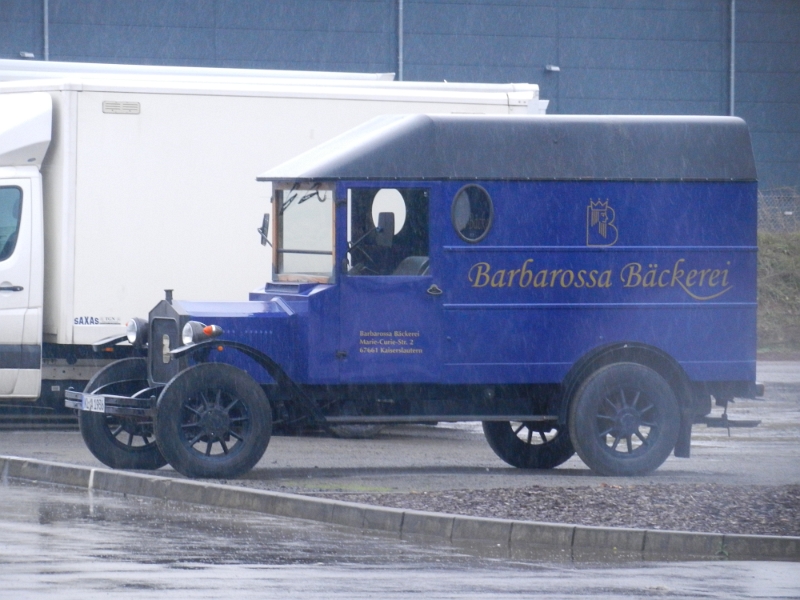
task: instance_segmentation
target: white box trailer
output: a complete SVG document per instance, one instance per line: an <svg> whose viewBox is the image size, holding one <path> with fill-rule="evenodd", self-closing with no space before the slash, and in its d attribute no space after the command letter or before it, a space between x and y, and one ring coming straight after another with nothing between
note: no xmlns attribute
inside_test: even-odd
<svg viewBox="0 0 800 600"><path fill-rule="evenodd" d="M107 79L111 77L118 77L130 81L136 80L151 81L162 79L169 81L182 80L193 80L207 83L211 81L250 82L261 80L311 80L315 85L324 80L379 81L392 81L395 73L371 73L324 71L273 70L263 69L219 68L149 65L68 62L54 61L36 61L13 59L0 59L0 81L61 78L65 76L78 75L83 79L92 78Z"/></svg>
<svg viewBox="0 0 800 600"><path fill-rule="evenodd" d="M58 407L67 385L79 387L101 366L129 350L117 347L114 353L96 354L90 345L101 338L122 333L129 317L144 316L165 288L173 288L183 297L202 297L208 300L236 300L243 291L262 285L270 274L270 256L262 249L256 229L270 203L270 187L255 182L257 174L375 116L396 113L542 113L547 103L538 99L538 86L530 84L503 85L280 79L249 82L193 78L127 79L119 75L110 78L73 76L59 80L30 80L0 83L0 399L30 399ZM263 277L254 276L262 263Z"/></svg>

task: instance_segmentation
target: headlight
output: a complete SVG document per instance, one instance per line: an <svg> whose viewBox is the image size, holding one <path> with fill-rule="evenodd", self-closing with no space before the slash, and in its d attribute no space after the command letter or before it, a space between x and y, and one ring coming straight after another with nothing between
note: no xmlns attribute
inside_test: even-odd
<svg viewBox="0 0 800 600"><path fill-rule="evenodd" d="M126 325L126 336L129 342L136 347L141 348L147 344L148 340L149 323L143 319L137 318L131 318Z"/></svg>
<svg viewBox="0 0 800 600"><path fill-rule="evenodd" d="M218 325L206 325L200 322L194 321L187 322L182 331L182 341L184 345L198 343L221 335L223 331Z"/></svg>

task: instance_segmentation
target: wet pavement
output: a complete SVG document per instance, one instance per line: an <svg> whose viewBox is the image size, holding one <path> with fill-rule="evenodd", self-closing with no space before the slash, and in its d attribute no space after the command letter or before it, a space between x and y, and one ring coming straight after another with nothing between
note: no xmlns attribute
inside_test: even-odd
<svg viewBox="0 0 800 600"><path fill-rule="evenodd" d="M800 383L800 362L792 361L759 361L757 364L757 380L762 383L769 384L779 383L788 384L796 384Z"/></svg>
<svg viewBox="0 0 800 600"><path fill-rule="evenodd" d="M91 598L109 594L122 598L217 598L226 593L240 597L397 598L413 595L426 598L514 598L534 595L550 598L800 598L800 563L713 562L599 564L546 556L528 561L479 558L451 545L422 545L388 537L358 535L319 524L157 500L81 492L73 489L0 483L0 598ZM336 496L343 492L363 492L481 489L534 485L611 485L615 479L593 476L577 458L550 472L524 472L508 467L491 452L477 424L391 427L374 440L342 440L325 437L274 437L262 461L246 477L229 483L259 488ZM765 400L736 402L730 410L731 418L763 420L759 428L726 430L695 427L692 459L669 459L655 474L635 480L643 483L710 482L737 485L783 485L800 483L800 363L759 363L759 379L768 384ZM0 431L0 454L102 467L87 450L78 431ZM166 476L177 476L168 466L156 473Z"/></svg>
<svg viewBox="0 0 800 600"><path fill-rule="evenodd" d="M353 535L317 524L164 501L82 492L56 487L12 484L0 483L0 533L0 596L10 598L37 598L82 599L111 595L116 598L218 598L224 594L244 598L404 598L412 595L424 598L514 598L535 596L555 599L604 598L800 598L800 564L772 562L628 563L621 565L560 560L514 561L476 558L453 546L412 544L390 537Z"/></svg>
<svg viewBox="0 0 800 600"><path fill-rule="evenodd" d="M390 427L373 440L345 440L321 436L292 437L274 436L263 458L249 474L228 483L261 489L318 494L414 492L474 489L517 488L531 485L558 486L629 485L632 479L595 476L576 456L551 471L523 471L508 466L493 453L484 438L479 422L437 425ZM762 420L760 427L724 429L695 426L693 433L692 459L669 458L655 473L635 480L647 483L715 483L735 486L800 484L800 383L792 383L793 378L800 378L800 363L759 363L759 376L767 385L765 399L737 401L729 409L729 418ZM24 457L96 467L104 466L91 455L77 431L0 431L0 455ZM179 476L168 466L155 473L166 476ZM714 407L713 415L720 415L722 409Z"/></svg>

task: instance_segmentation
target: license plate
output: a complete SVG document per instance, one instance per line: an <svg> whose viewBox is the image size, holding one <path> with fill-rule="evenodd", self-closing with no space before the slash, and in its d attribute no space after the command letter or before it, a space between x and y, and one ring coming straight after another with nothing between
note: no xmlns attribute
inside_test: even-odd
<svg viewBox="0 0 800 600"><path fill-rule="evenodd" d="M96 395L85 395L83 398L82 408L86 411L94 412L98 412L102 413L105 412L105 400L104 396Z"/></svg>

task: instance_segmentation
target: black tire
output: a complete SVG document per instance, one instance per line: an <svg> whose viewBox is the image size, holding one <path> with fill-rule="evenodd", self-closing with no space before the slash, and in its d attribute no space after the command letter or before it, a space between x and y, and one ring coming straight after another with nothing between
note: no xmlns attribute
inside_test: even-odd
<svg viewBox="0 0 800 600"><path fill-rule="evenodd" d="M155 470L167 464L156 443L152 420L83 411L79 411L79 423L81 434L87 447L96 458L109 467L121 469ZM146 360L142 358L129 358L114 362L97 372L83 390L87 393L103 393L126 396L149 395Z"/></svg>
<svg viewBox="0 0 800 600"><path fill-rule="evenodd" d="M680 426L680 410L674 391L664 378L655 371L643 365L632 363L617 363L600 368L586 378L573 396L569 412L569 432L577 453L590 469L599 475L624 476L643 475L654 471L665 461L676 445Z"/></svg>
<svg viewBox="0 0 800 600"><path fill-rule="evenodd" d="M517 422L502 421L504 422L484 421L483 428L485 436L490 446L501 459L512 466L523 469L552 469L564 463L575 453L565 427L552 422L535 421Z"/></svg>
<svg viewBox="0 0 800 600"><path fill-rule="evenodd" d="M158 399L155 429L159 447L173 468L184 475L195 478L234 478L246 473L259 461L268 446L272 429L272 416L269 402L261 386L243 371L227 364L215 363L204 363L189 368L176 375L165 387Z"/></svg>

